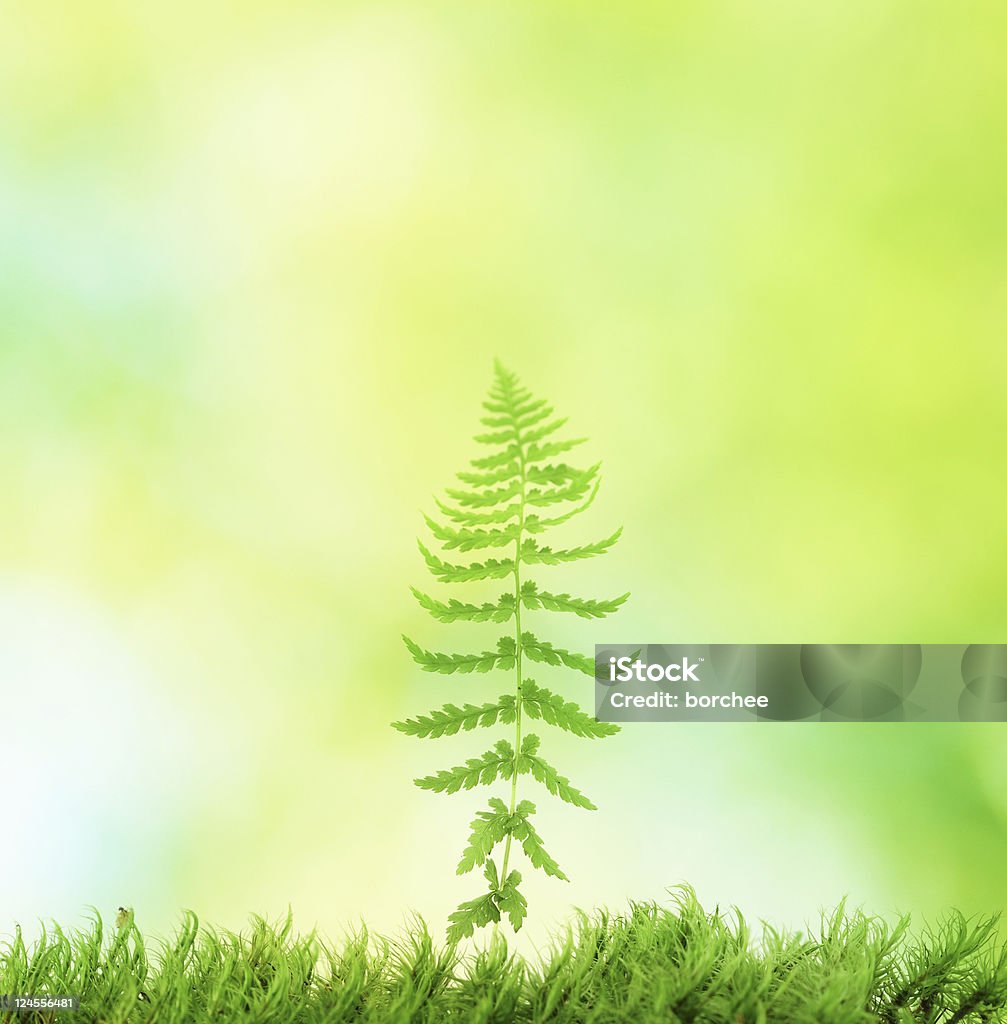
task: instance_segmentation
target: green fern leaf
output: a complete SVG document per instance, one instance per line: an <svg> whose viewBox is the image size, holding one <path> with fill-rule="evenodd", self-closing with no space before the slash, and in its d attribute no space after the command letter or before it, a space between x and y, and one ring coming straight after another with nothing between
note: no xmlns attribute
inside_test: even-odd
<svg viewBox="0 0 1007 1024"><path fill-rule="evenodd" d="M468 529L458 530L439 524L429 517L423 516L431 531L445 549L456 549L463 553L473 550L505 546L516 541L520 534L520 526L516 523L502 529L491 530L477 529Z"/></svg>
<svg viewBox="0 0 1007 1024"><path fill-rule="evenodd" d="M557 796L564 801L589 810L598 809L586 796L570 784L569 779L559 774L556 769L538 755L539 737L534 734L528 734L522 742L521 749L514 761L514 770L519 774L529 773L538 781L542 783L551 794Z"/></svg>
<svg viewBox="0 0 1007 1024"><path fill-rule="evenodd" d="M461 707L449 704L412 719L392 723L393 727L407 735L436 739L446 735L453 735L461 731L471 731L477 727L492 727L498 720L503 724L514 723L516 716L516 697L512 694L501 695L497 701L476 705L467 703Z"/></svg>
<svg viewBox="0 0 1007 1024"><path fill-rule="evenodd" d="M497 416L481 417L479 422L484 425L493 428L500 428L513 426L514 422L513 418L508 415L501 415Z"/></svg>
<svg viewBox="0 0 1007 1024"><path fill-rule="evenodd" d="M472 870L475 866L483 864L496 845L503 840L508 832L511 821L511 816L507 807L498 797L489 800L491 811L479 811L470 826L469 840L458 865L456 873L460 875Z"/></svg>
<svg viewBox="0 0 1007 1024"><path fill-rule="evenodd" d="M543 409L547 410L545 415L550 415L552 411L545 399L534 399L529 396L523 396L512 392L508 398L502 394L500 400L495 402L484 402L482 406L492 413L497 414L509 424L516 423ZM485 418L480 421L489 426L501 426L505 423L491 423Z"/></svg>
<svg viewBox="0 0 1007 1024"><path fill-rule="evenodd" d="M494 359L494 366L495 381L490 392L491 396L500 397L506 400L513 400L523 392L530 394L521 384L516 374L506 368L499 359Z"/></svg>
<svg viewBox="0 0 1007 1024"><path fill-rule="evenodd" d="M521 559L523 563L534 564L556 565L602 555L619 540L622 530L621 526L609 537L599 541L569 549L553 550L547 546L540 547L535 540L530 538L523 543L521 550Z"/></svg>
<svg viewBox="0 0 1007 1024"><path fill-rule="evenodd" d="M490 471L477 473L460 472L455 475L463 482L475 487L491 486L495 484L508 481L519 475L520 471L519 463L511 459L501 466Z"/></svg>
<svg viewBox="0 0 1007 1024"><path fill-rule="evenodd" d="M522 443L528 443L527 438L529 429L547 419L554 414L555 409L543 400L537 400L525 403L515 410L516 422L517 429L522 433Z"/></svg>
<svg viewBox="0 0 1007 1024"><path fill-rule="evenodd" d="M502 648L498 642L498 651L484 651L479 653L463 654L426 651L407 637L402 637L414 660L424 671L451 674L457 673L468 674L473 672L486 673L495 668L509 669L514 667L515 659L513 650L506 651L506 642ZM512 645L514 641L509 638L503 638Z"/></svg>
<svg viewBox="0 0 1007 1024"><path fill-rule="evenodd" d="M492 432L477 434L472 439L477 443L488 445L493 445L508 444L516 439L516 433L513 427L506 429Z"/></svg>
<svg viewBox="0 0 1007 1024"><path fill-rule="evenodd" d="M532 633L524 632L521 638L522 651L530 660L556 666L562 665L582 672L594 678L595 670L593 658L558 648L547 642L538 640Z"/></svg>
<svg viewBox="0 0 1007 1024"><path fill-rule="evenodd" d="M508 422L512 422L538 409L545 407L547 403L544 399L533 399L529 397L516 397L512 391L509 396L501 392L498 401L483 401L483 406L487 411L508 417ZM491 426L495 424L486 424Z"/></svg>
<svg viewBox="0 0 1007 1024"><path fill-rule="evenodd" d="M442 582L467 582L502 578L514 572L514 563L512 559L497 560L488 558L485 563L473 563L469 565L460 565L445 562L432 553L420 542L419 547L431 573Z"/></svg>
<svg viewBox="0 0 1007 1024"><path fill-rule="evenodd" d="M525 530L530 533L539 533L547 529L563 524L575 516L585 511L592 505L599 490L599 483L596 482L592 492L584 502L567 512L558 516L546 518L541 518L533 513L525 517Z"/></svg>
<svg viewBox="0 0 1007 1024"><path fill-rule="evenodd" d="M515 383L511 385L505 385L491 388L488 398L501 406L504 413L514 415L527 404L535 401L530 391L525 387Z"/></svg>
<svg viewBox="0 0 1007 1024"><path fill-rule="evenodd" d="M616 612L630 596L628 592L610 600L601 600L577 598L565 593L561 594L554 594L538 590L534 582L529 580L522 583L521 602L523 606L532 610L544 609L559 612L570 612L586 619L599 619Z"/></svg>
<svg viewBox="0 0 1007 1024"><path fill-rule="evenodd" d="M462 939L471 937L477 927L483 927L500 921L500 915L494 893L488 893L473 900L464 902L453 912L449 916L449 926L447 930L448 943L456 943Z"/></svg>
<svg viewBox="0 0 1007 1024"><path fill-rule="evenodd" d="M530 443L524 455L524 461L526 465L531 465L565 453L586 442L588 438L576 438L568 440L548 442L542 445Z"/></svg>
<svg viewBox="0 0 1007 1024"><path fill-rule="evenodd" d="M503 780L509 783L510 802L493 796L487 809L476 812L457 869L460 875L482 865L489 891L462 904L449 916L448 938L455 943L505 915L517 931L528 913L519 871L509 870L511 853L518 844L533 867L561 880L568 878L547 850L530 820L535 804L515 799L519 775L530 775L552 794L575 806L592 809L595 805L539 754L539 736L522 734L521 715L582 737L597 738L617 732L615 724L598 722L577 705L523 677L518 659L570 668L594 677L593 659L540 640L517 625L521 609L558 611L595 621L618 610L628 595L602 600L541 591L522 572L526 567L562 564L603 554L618 539L619 533L595 543L558 549L537 543L536 536L561 525L591 507L598 493L598 464L582 470L561 459L585 439L563 439L561 429L566 423L546 400L536 397L497 361L475 442L494 449L470 461L471 469L456 474L463 487L447 489L445 500L434 499L443 519L424 518L443 551L501 553L470 564L454 564L432 553L422 542L418 545L431 575L448 584L515 579L495 601L467 603L454 599L443 601L414 588L413 593L420 605L440 622L506 622L514 618L514 636L499 638L495 649L472 653L432 652L404 637L411 655L424 671L447 674L485 673L499 668L515 672L515 691L488 702L449 703L393 725L404 734L431 740L500 724L514 728L513 744L501 739L490 750L459 765L414 780L419 788L450 794ZM499 867L492 854L502 845ZM566 509L549 515L544 509Z"/></svg>
<svg viewBox="0 0 1007 1024"><path fill-rule="evenodd" d="M562 502L579 500L591 489L594 478L590 470L591 475L585 475L559 487L537 488L527 491L525 495L525 503L537 507L544 507Z"/></svg>
<svg viewBox="0 0 1007 1024"><path fill-rule="evenodd" d="M498 414L504 414L510 412L510 405L504 401L484 400L481 404L484 409L491 413ZM480 422L486 423L485 419L481 419ZM495 424L487 424L492 426Z"/></svg>
<svg viewBox="0 0 1007 1024"><path fill-rule="evenodd" d="M528 445L538 442L563 427L567 423L567 418L563 417L549 422L523 435L521 439L523 444Z"/></svg>
<svg viewBox="0 0 1007 1024"><path fill-rule="evenodd" d="M520 457L521 450L515 443L501 451L487 456L470 460L470 465L479 470L492 470L510 464Z"/></svg>
<svg viewBox="0 0 1007 1024"><path fill-rule="evenodd" d="M510 779L514 771L515 757L513 749L506 740L499 740L492 749L477 757L468 759L465 764L440 771L432 775L414 780L415 784L422 789L451 794L463 789L472 789L477 785L489 785L498 778Z"/></svg>
<svg viewBox="0 0 1007 1024"><path fill-rule="evenodd" d="M525 898L518 888L521 878L520 873L515 870L510 872L499 890L496 901L499 912L508 916L514 932L519 931L527 913L527 903Z"/></svg>
<svg viewBox="0 0 1007 1024"><path fill-rule="evenodd" d="M534 867L544 871L548 875L565 881L569 880L557 863L547 852L539 835L529 819L529 815L535 812L535 805L528 801L522 801L515 810L510 831L522 845L522 849Z"/></svg>
<svg viewBox="0 0 1007 1024"><path fill-rule="evenodd" d="M503 622L513 617L515 608L514 594L508 593L502 594L496 604L486 603L479 605L467 604L451 598L447 603L436 600L412 586L411 591L421 606L425 609L436 619L444 623L451 623L460 620L482 622L486 621Z"/></svg>
<svg viewBox="0 0 1007 1024"><path fill-rule="evenodd" d="M500 505L519 494L522 486L520 480L516 480L507 486L491 490L471 491L450 488L446 488L446 494L462 507L469 509L479 509L492 507Z"/></svg>
<svg viewBox="0 0 1007 1024"><path fill-rule="evenodd" d="M513 438L518 439L520 432L553 415L554 409L541 399L516 402L500 401L483 405L495 415L480 418L480 422L487 427L511 429Z"/></svg>
<svg viewBox="0 0 1007 1024"><path fill-rule="evenodd" d="M491 859L488 859L484 867L484 875L492 893L496 893L500 887L499 876L495 862Z"/></svg>
<svg viewBox="0 0 1007 1024"><path fill-rule="evenodd" d="M434 499L443 514L453 521L468 526L477 526L497 524L507 522L512 519L520 517L521 509L520 503L515 503L489 512L477 512L466 509L457 509L446 505L437 499Z"/></svg>
<svg viewBox="0 0 1007 1024"><path fill-rule="evenodd" d="M566 700L561 696L539 686L532 679L525 679L522 687L521 706L531 719L538 719L583 738L601 738L613 735L620 731L618 724L599 721L585 713L576 703Z"/></svg>
<svg viewBox="0 0 1007 1024"><path fill-rule="evenodd" d="M599 465L590 470L580 470L563 463L558 464L549 464L539 467L531 466L526 473L527 482L538 484L564 485L570 482L582 480L586 475L591 474L591 480L596 474Z"/></svg>

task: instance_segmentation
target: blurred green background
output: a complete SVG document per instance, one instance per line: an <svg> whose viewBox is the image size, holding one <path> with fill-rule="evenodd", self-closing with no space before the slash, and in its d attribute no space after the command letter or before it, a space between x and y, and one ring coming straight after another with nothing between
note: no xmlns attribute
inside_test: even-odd
<svg viewBox="0 0 1007 1024"><path fill-rule="evenodd" d="M292 906L300 926L396 928L409 908L435 923L479 885L452 873L478 794L444 799L415 789L409 779L482 750L483 736L425 745L392 732L389 721L451 699L494 694L494 679L436 680L413 667L398 634L447 650L469 637L424 617L406 587L427 582L414 542L434 493L465 465L495 355L556 403L606 466L596 510L564 533L572 544L625 524L624 540L605 558L555 572L564 590L635 595L621 616L597 626L549 618L553 638L587 650L597 642L1003 642L1005 608L1007 140L1007 7L1000 3L427 3L15 3L0 6L0 667L8 837L0 847L0 925L132 903L141 926L166 929L184 905L223 925ZM575 905L663 897L664 887L688 879L706 901L797 924L846 894L876 911L997 908L1007 900L1007 737L1002 726L649 726L596 745L549 737L551 758L602 807L595 816L541 799L540 831L573 882L530 881L530 943Z"/></svg>

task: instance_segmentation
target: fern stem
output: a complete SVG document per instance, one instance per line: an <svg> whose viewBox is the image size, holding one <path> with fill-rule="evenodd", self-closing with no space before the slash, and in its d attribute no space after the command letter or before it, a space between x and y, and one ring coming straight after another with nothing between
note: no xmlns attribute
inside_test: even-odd
<svg viewBox="0 0 1007 1024"><path fill-rule="evenodd" d="M526 482L523 444L519 435L517 439L520 479L520 489L518 527L515 544L514 565L515 589L515 634L516 704L514 752L516 761L520 756L522 733L522 658L521 605L521 579L520 575L522 535L525 515L525 498ZM505 842L500 881L502 885L507 877L512 840L512 834L508 832ZM513 817L517 804L517 785L518 775L515 764L512 779L509 813Z"/></svg>

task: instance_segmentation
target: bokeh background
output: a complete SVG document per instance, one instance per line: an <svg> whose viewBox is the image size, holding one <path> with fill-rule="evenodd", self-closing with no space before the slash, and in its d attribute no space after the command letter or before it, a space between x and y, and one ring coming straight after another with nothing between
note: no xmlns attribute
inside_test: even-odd
<svg viewBox="0 0 1007 1024"><path fill-rule="evenodd" d="M437 625L414 606L406 586L427 582L414 544L432 495L464 467L495 355L556 403L605 464L606 482L593 514L568 526L571 544L625 524L624 540L607 557L554 572L565 590L634 594L622 615L598 626L550 617L553 638L589 651L595 642L1004 642L1007 402L1006 6L996 2L481 3L13 3L0 7L0 691L6 832L0 847L0 928L132 903L142 927L167 930L183 906L225 926L292 907L300 926L397 928L412 909L436 926L478 883L453 875L466 824L484 796L422 794L409 779L481 750L485 735L425 745L391 731L389 721L448 700L495 693L493 679L434 679L412 666L398 634L441 648L491 638ZM1007 899L1007 736L1002 725L644 726L596 745L549 736L551 758L601 805L595 816L540 798L540 832L574 881L530 880L530 944L577 905L620 904L689 880L707 902L798 925L846 894L875 912L998 909ZM590 684L541 675L589 704Z"/></svg>

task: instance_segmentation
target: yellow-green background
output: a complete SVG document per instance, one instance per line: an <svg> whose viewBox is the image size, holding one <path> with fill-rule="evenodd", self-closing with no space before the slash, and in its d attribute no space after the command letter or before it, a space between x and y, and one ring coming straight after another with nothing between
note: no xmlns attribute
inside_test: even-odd
<svg viewBox="0 0 1007 1024"><path fill-rule="evenodd" d="M1003 642L1005 608L1007 141L1007 9L1000 2L546 3L14 3L0 6L0 669L5 837L0 847L0 924L132 903L142 924L163 930L183 905L226 925L291 905L301 925L396 927L411 907L440 927L447 910L477 886L452 874L467 820L483 796L440 797L413 789L409 779L482 749L483 735L425 745L392 732L387 722L439 702L494 694L492 678L433 679L411 665L398 634L441 648L492 638L425 619L406 588L425 579L414 541L432 494L463 467L495 354L566 412L607 468L595 513L569 526L571 543L625 524L624 541L607 557L569 569L555 589L635 594L622 615L599 626L552 617L539 631L588 650L595 641ZM601 805L593 816L542 798L540 830L574 882L531 881L534 938L570 907L662 896L664 887L688 879L705 900L795 924L847 893L876 911L997 908L1007 898L1007 734L1002 726L650 727L599 744L549 737L549 756Z"/></svg>

